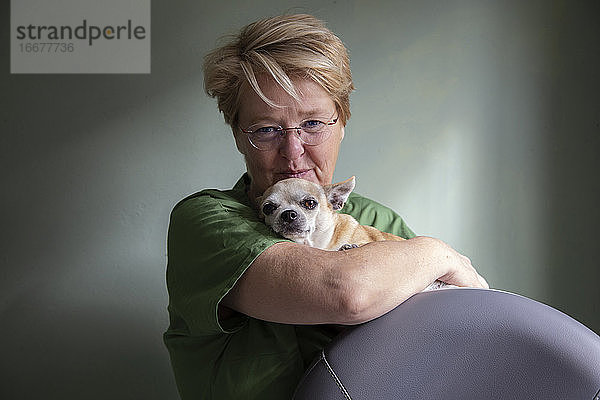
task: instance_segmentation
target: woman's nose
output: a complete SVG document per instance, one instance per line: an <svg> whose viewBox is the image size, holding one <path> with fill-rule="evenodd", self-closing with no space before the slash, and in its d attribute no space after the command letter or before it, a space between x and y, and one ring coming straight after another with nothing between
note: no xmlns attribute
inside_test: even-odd
<svg viewBox="0 0 600 400"><path fill-rule="evenodd" d="M280 143L279 151L282 156L287 159L291 160L295 160L299 158L304 152L304 144L300 139L298 130L294 129L295 130L288 130Z"/></svg>

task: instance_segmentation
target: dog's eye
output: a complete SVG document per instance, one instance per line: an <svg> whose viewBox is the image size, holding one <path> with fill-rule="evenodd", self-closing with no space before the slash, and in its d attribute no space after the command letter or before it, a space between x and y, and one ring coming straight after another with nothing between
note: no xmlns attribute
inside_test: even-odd
<svg viewBox="0 0 600 400"><path fill-rule="evenodd" d="M276 209L277 208L274 204L270 203L267 203L263 206L262 210L264 215L269 215L273 213Z"/></svg>
<svg viewBox="0 0 600 400"><path fill-rule="evenodd" d="M306 198L308 199L304 199L301 204L304 208L311 210L315 208L318 204L317 201L311 198Z"/></svg>

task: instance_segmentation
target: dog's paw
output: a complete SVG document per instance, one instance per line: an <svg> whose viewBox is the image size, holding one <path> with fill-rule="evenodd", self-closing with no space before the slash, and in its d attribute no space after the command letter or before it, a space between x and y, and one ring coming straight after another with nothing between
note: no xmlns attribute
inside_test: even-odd
<svg viewBox="0 0 600 400"><path fill-rule="evenodd" d="M448 284L440 281L436 281L431 284L426 288L422 291L429 291L433 290L446 289L457 288L457 286Z"/></svg>
<svg viewBox="0 0 600 400"><path fill-rule="evenodd" d="M350 249L360 247L356 244L344 244L337 250L340 251L348 250Z"/></svg>

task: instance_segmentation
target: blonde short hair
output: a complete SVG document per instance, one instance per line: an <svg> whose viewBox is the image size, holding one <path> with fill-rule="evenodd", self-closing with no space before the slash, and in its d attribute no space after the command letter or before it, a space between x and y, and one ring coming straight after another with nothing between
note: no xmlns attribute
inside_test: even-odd
<svg viewBox="0 0 600 400"><path fill-rule="evenodd" d="M309 78L321 86L330 95L336 106L341 123L345 125L350 116L349 94L354 88L352 81L348 53L340 39L325 27L324 23L311 15L299 14L280 16L259 20L244 27L237 36L230 37L229 42L205 55L203 68L205 92L210 96L217 98L219 110L223 113L225 122L234 128L237 123L241 97L241 88L247 84L268 104L274 107L279 107L264 95L258 84L257 75L268 73L291 97L300 100L291 78Z"/></svg>

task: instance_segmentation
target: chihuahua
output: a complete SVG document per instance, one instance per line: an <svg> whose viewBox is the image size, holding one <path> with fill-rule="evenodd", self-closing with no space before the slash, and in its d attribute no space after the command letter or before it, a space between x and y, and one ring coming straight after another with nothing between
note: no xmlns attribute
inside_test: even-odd
<svg viewBox="0 0 600 400"><path fill-rule="evenodd" d="M265 191L263 195L257 199L260 217L278 234L295 242L326 250L347 250L370 242L387 240L396 241L406 240L401 237L380 231L370 226L360 225L351 215L339 213L355 186L355 176L339 183L322 186L306 180L297 178L291 178L279 181ZM425 290L452 286L436 281Z"/></svg>

